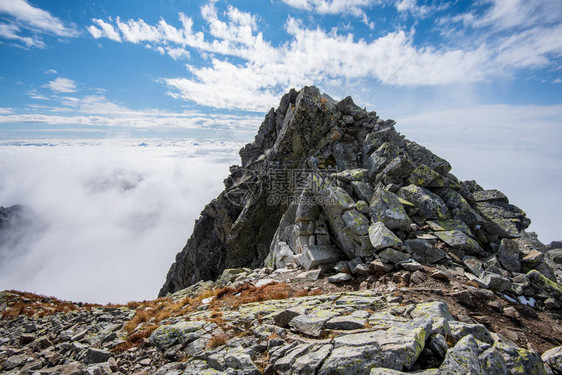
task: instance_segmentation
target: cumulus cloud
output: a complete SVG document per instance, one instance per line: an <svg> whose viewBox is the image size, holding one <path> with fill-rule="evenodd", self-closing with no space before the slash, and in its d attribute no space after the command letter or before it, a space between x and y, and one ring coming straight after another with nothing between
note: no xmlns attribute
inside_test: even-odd
<svg viewBox="0 0 562 375"><path fill-rule="evenodd" d="M122 41L120 35L114 28L111 24L107 23L100 19L91 19L98 27L92 25L87 28L94 38L99 39L97 38L104 37L118 42Z"/></svg>
<svg viewBox="0 0 562 375"><path fill-rule="evenodd" d="M81 301L105 303L154 298L165 279L166 273L176 254L184 245L203 206L222 190L222 181L228 173L228 166L238 162L237 145L224 142L199 142L189 141L174 143L155 140L130 141L62 142L50 142L51 147L14 145L0 144L0 173L3 177L0 183L0 203L5 206L20 203L29 205L47 226L36 241L21 247L21 255L11 259L10 264L3 264L0 274L0 289L21 289Z"/></svg>
<svg viewBox="0 0 562 375"><path fill-rule="evenodd" d="M47 83L44 87L50 88L52 91L60 93L68 93L75 92L76 90L76 83L72 80L71 80L67 78L59 77Z"/></svg>
<svg viewBox="0 0 562 375"><path fill-rule="evenodd" d="M195 30L193 20L182 13L178 14L181 27L174 27L162 19L154 26L141 19L97 21L96 26L113 24L123 42L146 43L150 48L169 55L175 59L196 51L209 58L206 65L187 64L187 74L183 77L170 77L160 80L169 86L171 96L188 100L196 95L202 105L220 108L266 111L279 96L289 88L312 84L323 86L336 86L357 80L374 79L383 82L392 77L388 84L395 86L441 86L484 82L495 77L511 75L520 69L543 67L553 64L562 53L562 43L555 38L562 32L560 23L540 24L538 19L521 21L516 31L499 35L493 40L487 40L484 33L470 36L464 35L454 42L440 45L417 45L415 28L406 31L401 28L389 31L369 40L356 37L352 32L306 26L299 19L289 16L283 29L289 37L285 43L276 46L263 38L257 16L229 6L225 12L218 12L214 1L201 6L201 15L207 26L200 31ZM383 6L389 3L368 1L285 0L291 6L321 13L351 12L360 15L367 6ZM508 27L508 18L515 24L525 5L521 2L511 2L517 5L515 11L500 11L498 1L490 4L479 4L480 18L501 21ZM400 11L421 16L447 8L447 3L429 7L412 0L389 2ZM476 23L474 14L469 12L456 19L443 18L439 23L450 27L464 19L469 29L489 30L491 26ZM553 7L545 5L536 14L542 14ZM92 35L100 37L106 35L101 28Z"/></svg>
<svg viewBox="0 0 562 375"><path fill-rule="evenodd" d="M31 5L25 0L0 0L0 13L5 15L4 23L0 24L0 37L15 40L24 44L28 47L44 47L45 43L42 41L41 34L47 34L59 37L73 37L78 35L78 33L73 25L66 25L58 18L49 13L49 12ZM24 36L20 35L25 31L31 35Z"/></svg>

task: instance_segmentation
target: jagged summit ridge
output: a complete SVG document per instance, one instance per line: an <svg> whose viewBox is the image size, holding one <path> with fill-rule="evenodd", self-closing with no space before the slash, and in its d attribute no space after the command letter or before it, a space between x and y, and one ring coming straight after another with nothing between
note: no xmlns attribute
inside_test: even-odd
<svg viewBox="0 0 562 375"><path fill-rule="evenodd" d="M385 120L355 105L351 96L337 102L314 87L305 87L299 91L293 89L283 96L278 107L269 111L259 129L254 141L240 149L241 166L232 166L223 192L205 207L196 223L192 236L171 267L160 295L179 290L200 280L216 279L224 269L239 267L258 267L264 264L280 268L292 261L308 269L339 260L359 259L364 264L377 260L390 262L399 258L409 259L427 246L442 245L447 256L461 260L466 254L483 260L498 252L504 240L519 243L534 241L523 231L531 224L524 211L509 203L505 195L495 190L484 190L475 181L459 181L451 172L450 164L419 144L408 140L395 129L393 120ZM542 275L556 280L553 270L540 263ZM529 264L515 265L511 272L529 271Z"/></svg>

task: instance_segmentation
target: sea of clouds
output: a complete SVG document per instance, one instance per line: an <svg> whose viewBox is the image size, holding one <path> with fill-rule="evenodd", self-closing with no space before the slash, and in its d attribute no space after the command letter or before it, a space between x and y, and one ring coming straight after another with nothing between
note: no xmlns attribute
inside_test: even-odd
<svg viewBox="0 0 562 375"><path fill-rule="evenodd" d="M30 291L78 301L105 303L155 298L177 253L183 248L203 207L223 189L222 182L228 174L228 167L239 162L237 153L239 146L231 142L160 141L115 140L111 141L54 141L47 143L19 142L0 142L0 205L6 207L15 204L28 205L35 213L34 224L18 242L0 249L3 261L0 265L0 290L11 289Z"/></svg>

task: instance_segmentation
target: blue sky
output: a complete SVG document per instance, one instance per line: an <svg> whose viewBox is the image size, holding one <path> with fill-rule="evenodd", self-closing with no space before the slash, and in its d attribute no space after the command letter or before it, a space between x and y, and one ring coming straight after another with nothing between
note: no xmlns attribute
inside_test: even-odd
<svg viewBox="0 0 562 375"><path fill-rule="evenodd" d="M224 137L217 123L242 140L250 139L268 109L277 105L280 95L292 87L314 84L337 99L352 94L356 102L391 118L400 119L430 112L494 105L535 106L539 114L544 107L559 109L562 102L562 3L558 1L488 0L476 1L354 0L183 1L87 2L0 0L0 138L50 137L169 136ZM385 86L370 98L384 81Z"/></svg>

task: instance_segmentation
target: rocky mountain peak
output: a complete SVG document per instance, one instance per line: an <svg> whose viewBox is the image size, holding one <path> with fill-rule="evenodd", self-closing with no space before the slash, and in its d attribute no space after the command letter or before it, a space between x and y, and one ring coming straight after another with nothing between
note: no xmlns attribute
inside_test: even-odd
<svg viewBox="0 0 562 375"><path fill-rule="evenodd" d="M438 263L479 270L473 274L482 283L494 283L497 277L508 280L514 275L534 270L553 282L561 276L553 263L546 261L544 245L524 230L531 224L524 211L511 204L504 194L496 190L485 190L474 181L459 181L451 172L451 164L424 147L407 139L396 130L395 121L380 119L375 112L368 112L356 105L350 96L338 102L314 87L305 87L299 91L293 89L283 96L278 107L268 112L254 140L240 150L241 165L231 167L223 192L205 207L186 246L178 255L160 292L160 296L180 290L199 281L217 279L226 268L269 266L280 269L292 263L307 270L318 268L328 272L341 260L365 268L377 261L392 269L405 262ZM538 261L532 250L540 251L543 261Z"/></svg>
<svg viewBox="0 0 562 375"><path fill-rule="evenodd" d="M185 248L178 255L157 300L107 306L77 303L15 291L0 292L0 370L8 374L230 374L234 375L333 374L498 374L562 374L562 241L543 246L535 234L524 231L531 221L498 190L485 190L474 181L459 181L451 172L450 163L397 133L393 120L383 120L355 105L349 96L338 103L312 86L284 94L279 107L268 112L254 141L240 150L242 164L231 168L223 193L206 205Z"/></svg>

